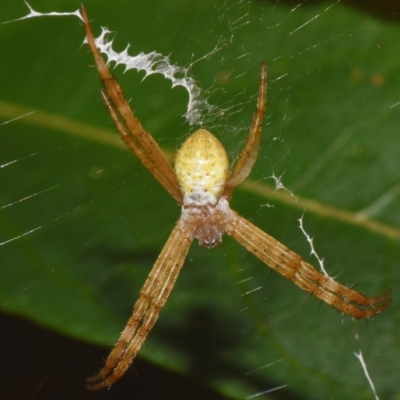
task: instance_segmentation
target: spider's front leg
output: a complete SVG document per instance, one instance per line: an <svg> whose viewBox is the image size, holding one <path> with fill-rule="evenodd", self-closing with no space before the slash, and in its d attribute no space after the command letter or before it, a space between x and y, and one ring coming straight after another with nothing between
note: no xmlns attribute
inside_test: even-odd
<svg viewBox="0 0 400 400"><path fill-rule="evenodd" d="M391 304L391 292L390 290L377 297L368 297L356 291L337 282L333 279L320 273L298 255L254 225L250 222L236 213L232 211L233 215L226 232L235 239L249 251L273 269L285 277L291 280L299 287L309 292L316 297L346 314L356 318L369 318L381 312Z"/></svg>
<svg viewBox="0 0 400 400"><path fill-rule="evenodd" d="M135 305L133 313L119 339L107 359L103 368L95 375L87 379L87 388L93 390L109 386L119 379L124 374L131 364L146 339L148 334L154 325L172 290L185 259L191 243L193 239L190 232L178 221L178 223L171 234L148 277L140 293L140 296Z"/></svg>

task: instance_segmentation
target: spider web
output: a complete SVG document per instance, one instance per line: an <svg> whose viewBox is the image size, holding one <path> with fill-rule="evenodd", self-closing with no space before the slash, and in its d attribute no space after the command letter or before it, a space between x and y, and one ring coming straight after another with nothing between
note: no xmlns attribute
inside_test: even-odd
<svg viewBox="0 0 400 400"><path fill-rule="evenodd" d="M218 136L225 145L232 160L243 145L255 107L260 61L265 58L268 66L268 106L260 155L251 177L235 193L231 206L315 265L308 242L312 243L328 275L371 296L399 286L398 272L400 213L397 135L400 105L398 72L398 11L355 9L336 1L318 2L164 2L154 1L138 5L86 4L97 37L107 25L113 50L103 41L105 51L137 70L111 65L139 119L170 156L188 134L201 125ZM78 22L75 3L67 1L61 7L36 1L29 5L9 3L3 16L1 50L4 81L0 90L2 201L0 305L6 314L19 315L72 338L110 346L119 337L141 286L178 217L179 209L122 145L97 94L100 83ZM171 386L154 371L145 376L146 367L136 360L125 381L130 381L129 393L158 389L159 397L194 399L218 396L198 390L193 379L229 398L394 398L398 393L394 376L399 367L397 301L380 317L366 323L336 313L272 272L228 238L220 248L208 252L194 244L177 285L140 355L147 360L189 377L189 386ZM45 356L50 339L42 346L37 331L29 331L17 341L24 354L10 350L5 398L64 398L78 398L90 396L83 388L84 378L97 370L106 354L87 356L92 363L82 367L80 342L62 342L59 358L46 367ZM13 383L35 370L23 396ZM116 399L120 382L101 395ZM19 333L25 331L25 323L11 318ZM29 351L35 354L30 362L24 362ZM297 219L303 218L304 227L299 229ZM58 384L58 376L65 375L66 381Z"/></svg>

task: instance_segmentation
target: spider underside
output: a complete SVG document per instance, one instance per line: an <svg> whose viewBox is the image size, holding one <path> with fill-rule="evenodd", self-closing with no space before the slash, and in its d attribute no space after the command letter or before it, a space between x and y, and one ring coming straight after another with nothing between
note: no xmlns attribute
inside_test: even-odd
<svg viewBox="0 0 400 400"><path fill-rule="evenodd" d="M298 255L238 214L230 208L229 201L236 186L243 182L250 173L258 154L263 119L265 115L267 82L265 62L261 64L258 100L249 135L243 149L230 172L228 158L222 144L208 131L201 129L189 136L177 153L174 170L151 135L145 131L134 115L117 81L113 78L96 45L85 6L80 9L86 33L86 41L94 55L95 63L104 85L101 95L123 141L137 156L142 163L177 202L182 208L182 213L142 288L131 317L101 370L95 375L87 379L87 387L93 390L110 386L124 374L138 353L173 288L192 242L196 238L202 247L211 248L220 244L224 233L228 234L267 265L311 294L342 312L355 318L369 318L383 311L391 303L390 290L378 297L370 298L320 273Z"/></svg>

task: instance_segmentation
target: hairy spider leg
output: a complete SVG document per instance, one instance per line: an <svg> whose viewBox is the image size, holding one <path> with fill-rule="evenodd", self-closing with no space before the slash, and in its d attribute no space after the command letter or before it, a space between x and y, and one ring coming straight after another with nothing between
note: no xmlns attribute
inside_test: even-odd
<svg viewBox="0 0 400 400"><path fill-rule="evenodd" d="M102 96L113 120L117 127L121 137L126 144L137 156L142 163L179 204L182 204L182 196L174 171L155 140L142 126L133 113L127 101L119 84L111 74L96 45L85 6L82 4L80 8L86 34L86 40L94 56L95 63L107 92L102 91Z"/></svg>
<svg viewBox="0 0 400 400"><path fill-rule="evenodd" d="M372 298L367 297L347 287L340 284L333 279L320 273L312 266L306 262L298 255L260 229L244 218L232 211L235 215L225 232L236 240L249 251L273 269L285 277L291 280L297 285L342 312L356 318L369 318L381 312L391 304L390 290L380 296Z"/></svg>
<svg viewBox="0 0 400 400"><path fill-rule="evenodd" d="M259 83L258 97L256 109L254 113L251 128L244 148L239 155L234 165L230 176L226 183L225 190L223 194L226 198L230 198L236 186L243 182L249 175L258 156L258 153L263 122L266 110L267 82L267 71L265 62L263 61L261 65Z"/></svg>
<svg viewBox="0 0 400 400"><path fill-rule="evenodd" d="M175 284L178 275L182 267L193 238L179 222L172 232L142 288L139 298L134 307L133 313L115 346L109 355L103 368L94 376L87 378L87 388L94 390L109 386L121 377L126 371L139 351L146 338L156 321Z"/></svg>

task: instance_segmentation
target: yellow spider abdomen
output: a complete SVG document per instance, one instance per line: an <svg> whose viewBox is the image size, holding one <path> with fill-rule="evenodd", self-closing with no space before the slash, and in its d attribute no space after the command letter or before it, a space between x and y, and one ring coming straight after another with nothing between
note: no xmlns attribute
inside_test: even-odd
<svg viewBox="0 0 400 400"><path fill-rule="evenodd" d="M205 129L199 129L186 140L176 154L175 165L176 176L184 199L183 201L185 205L197 205L216 204L220 197L224 189L229 172L229 161L225 149L218 139Z"/></svg>

